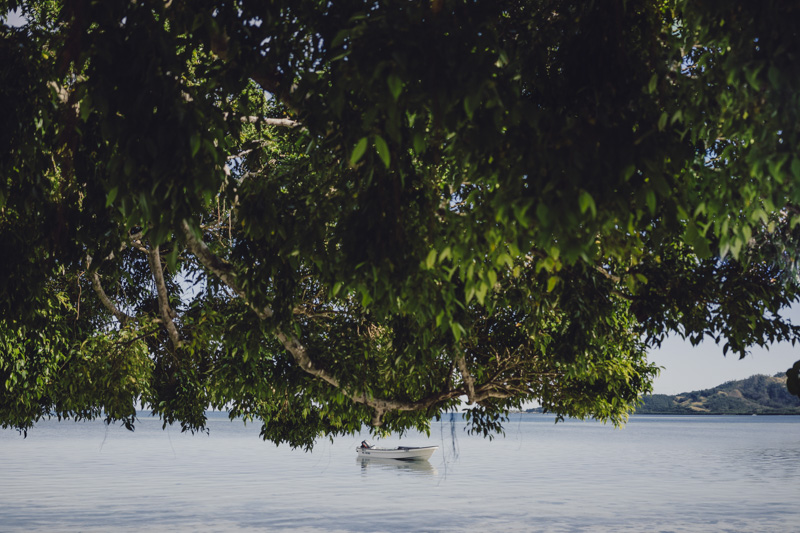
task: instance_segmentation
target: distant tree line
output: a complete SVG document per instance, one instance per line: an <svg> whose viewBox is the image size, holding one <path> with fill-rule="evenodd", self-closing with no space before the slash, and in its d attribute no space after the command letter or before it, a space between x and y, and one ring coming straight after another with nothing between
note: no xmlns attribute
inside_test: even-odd
<svg viewBox="0 0 800 533"><path fill-rule="evenodd" d="M782 372L774 376L758 375L742 380L727 382L714 388L673 395L656 394L644 396L642 405L635 410L639 414L800 414L800 399L790 394L786 389L785 383L786 377Z"/></svg>

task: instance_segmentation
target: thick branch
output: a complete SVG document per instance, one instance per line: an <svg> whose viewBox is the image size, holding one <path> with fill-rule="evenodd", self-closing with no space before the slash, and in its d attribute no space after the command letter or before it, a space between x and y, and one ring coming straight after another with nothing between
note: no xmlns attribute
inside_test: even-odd
<svg viewBox="0 0 800 533"><path fill-rule="evenodd" d="M618 285L621 284L621 278L608 272L600 266L596 266L595 269L606 278L614 283ZM626 294L621 291L614 289L609 290L609 294L614 295L623 299L631 301L635 299L632 295Z"/></svg>
<svg viewBox="0 0 800 533"><path fill-rule="evenodd" d="M391 411L419 411L427 409L437 404L460 396L467 395L471 404L491 398L508 398L514 395L514 391L500 390L501 386L496 383L489 382L481 385L476 389L473 377L466 371L468 377L465 381L469 388L448 389L434 393L420 400L412 402L371 397L364 394L355 394L343 391L351 401L365 405L373 410L372 424L376 427L382 425L382 418L385 413ZM290 353L301 368L306 372L324 381L337 388L342 388L338 379L326 370L317 367L309 355L306 348L293 336L288 336L278 329L276 336ZM458 364L466 369L466 364L462 356Z"/></svg>
<svg viewBox="0 0 800 533"><path fill-rule="evenodd" d="M186 242L189 249L203 266L216 276L240 297L244 300L251 309L262 319L270 318L273 314L272 309L268 307L258 308L251 304L237 281L234 269L231 265L213 253L202 241L197 238L186 220L182 221L182 227Z"/></svg>
<svg viewBox="0 0 800 533"><path fill-rule="evenodd" d="M276 118L252 116L243 116L239 119L244 123L262 123L267 125L293 128L301 125L302 124L298 121L286 118Z"/></svg>
<svg viewBox="0 0 800 533"><path fill-rule="evenodd" d="M92 274L91 282L94 290L101 302L117 319L123 326L134 318L130 316L118 309L106 294L100 282L99 274L95 270Z"/></svg>
<svg viewBox="0 0 800 533"><path fill-rule="evenodd" d="M595 267L596 271L598 272L608 279L616 284L620 284L621 282L621 278L617 276L610 273L600 266L598 265L596 266Z"/></svg>
<svg viewBox="0 0 800 533"><path fill-rule="evenodd" d="M177 316L169 305L168 294L162 268L159 247L157 246L147 252L148 258L153 275L157 290L159 309L160 314L163 320L169 336L175 348L179 348L182 344L181 340L173 319Z"/></svg>
<svg viewBox="0 0 800 533"><path fill-rule="evenodd" d="M464 355L461 353L456 358L456 363L460 372L467 391L468 404L472 405L475 401L475 390L474 379L468 369Z"/></svg>
<svg viewBox="0 0 800 533"><path fill-rule="evenodd" d="M318 367L305 347L296 336L284 333L279 327L274 330L276 337L303 371L342 391L351 401L367 406L373 410L372 424L380 427L384 413L391 411L419 411L424 410L444 401L450 400L467 394L472 404L490 398L506 398L513 395L509 392L498 391L496 384L486 383L476 390L473 377L468 373L463 356L457 363L462 372L467 389L447 389L432 394L418 401L412 402L372 397L365 394L356 394L343 389L339 380L326 369ZM187 221L183 220L182 226L188 248L209 271L217 276L250 306L262 320L273 316L271 308L257 309L251 304L237 282L232 266L211 252L206 245L196 238Z"/></svg>
<svg viewBox="0 0 800 533"><path fill-rule="evenodd" d="M300 122L292 119L286 118L255 116L240 116L239 119L243 124L252 123L250 124L260 123L272 126L276 126L292 128L301 126ZM224 113L223 118L227 120L229 113Z"/></svg>
<svg viewBox="0 0 800 533"><path fill-rule="evenodd" d="M324 369L318 368L308 354L307 350L294 335L286 335L280 328L276 328L276 336L293 357L299 366L306 372L324 381L337 388L340 388L340 384L337 378Z"/></svg>
<svg viewBox="0 0 800 533"><path fill-rule="evenodd" d="M372 425L377 427L382 424L382 418L385 413L391 411L418 411L426 409L436 404L465 394L464 389L449 389L431 395L421 400L414 402L409 402L371 397L365 394L356 394L343 390L343 392L351 401L365 405L373 410ZM293 336L288 336L280 330L276 330L276 336L290 353L301 368L306 372L324 381L337 388L342 389L339 380L326 370L317 367L309 355L306 348Z"/></svg>
<svg viewBox="0 0 800 533"><path fill-rule="evenodd" d="M112 313L123 326L128 322L133 320L134 318L121 311L110 299L105 292L102 286L98 272L96 270L92 273L91 280L92 286L94 290L104 307ZM87 254L87 270L90 269L93 260L91 256ZM108 259L113 259L114 253L112 252L108 257Z"/></svg>

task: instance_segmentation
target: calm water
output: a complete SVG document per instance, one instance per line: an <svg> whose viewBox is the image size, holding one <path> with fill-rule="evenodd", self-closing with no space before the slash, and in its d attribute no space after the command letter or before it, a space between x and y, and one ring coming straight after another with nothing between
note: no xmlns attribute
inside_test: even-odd
<svg viewBox="0 0 800 533"><path fill-rule="evenodd" d="M569 421L555 425L552 418L539 415L518 415L508 423L506 437L490 441L464 433L463 422L435 424L430 438L418 435L381 440L380 444L441 445L428 463L360 461L354 452L360 437L320 441L312 454L262 442L255 427L230 422L217 412L210 419L210 436L190 436L173 429L162 432L159 421L143 417L134 433L100 423L42 423L23 439L14 431L0 431L0 531L274 531L303 532L454 531L541 531L552 532L641 531L683 532L698 531L797 531L800 523L800 417L634 417L622 431L598 423Z"/></svg>

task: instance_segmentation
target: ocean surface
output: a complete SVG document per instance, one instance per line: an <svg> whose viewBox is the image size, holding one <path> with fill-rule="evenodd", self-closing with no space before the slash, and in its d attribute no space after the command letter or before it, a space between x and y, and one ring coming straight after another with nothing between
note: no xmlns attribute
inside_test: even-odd
<svg viewBox="0 0 800 533"><path fill-rule="evenodd" d="M596 422L568 421L556 424L549 415L512 415L504 435L491 441L465 433L462 419L433 423L431 436L416 434L373 441L380 445L440 445L429 462L415 463L358 459L354 449L366 435L319 441L312 454L261 441L256 426L229 421L224 413L210 413L210 435L187 435L174 428L162 430L160 421L143 414L134 433L98 422L81 423L49 421L37 425L24 440L16 431L0 430L0 531L169 531L392 532L421 531L642 532L780 532L800 530L800 417L692 417L634 416L622 430Z"/></svg>

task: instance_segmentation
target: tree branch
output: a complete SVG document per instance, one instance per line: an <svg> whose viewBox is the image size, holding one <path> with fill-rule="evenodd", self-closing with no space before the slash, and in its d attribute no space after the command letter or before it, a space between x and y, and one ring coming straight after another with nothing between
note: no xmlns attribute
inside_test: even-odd
<svg viewBox="0 0 800 533"><path fill-rule="evenodd" d="M216 276L246 302L249 307L263 320L273 316L273 310L267 306L263 308L256 308L248 299L238 282L233 266L217 256L200 240L196 236L187 221L183 219L182 224L182 229L187 245L189 249L203 266Z"/></svg>
<svg viewBox="0 0 800 533"><path fill-rule="evenodd" d="M302 124L298 121L289 118L269 117L256 116L250 115L252 116L240 116L238 117L241 122L246 124L248 123L252 124L261 123L272 126L276 126L292 128L301 126ZM223 119L227 120L229 116L228 112L223 114Z"/></svg>
<svg viewBox="0 0 800 533"><path fill-rule="evenodd" d="M326 370L318 367L309 355L307 350L294 335L287 335L277 328L275 333L277 338L291 355L303 371L324 381L334 387L341 390L351 401L365 405L373 410L372 426L379 427L382 423L382 416L389 411L416 411L425 409L443 401L463 395L464 391L460 389L446 391L434 394L422 400L415 402L408 402L372 397L365 394L357 394L344 390L336 377Z"/></svg>
<svg viewBox="0 0 800 533"><path fill-rule="evenodd" d="M100 281L99 275L97 271L93 271L91 279L92 287L103 305L113 314L123 326L134 319L117 308L104 291Z"/></svg>
<svg viewBox="0 0 800 533"><path fill-rule="evenodd" d="M123 325L135 319L134 318L121 311L110 299L105 292L102 286L98 272L96 270L92 272L91 279L91 283L94 290L104 307L112 313L122 325ZM87 270L90 269L93 259L91 255L87 255ZM108 259L112 259L114 255L113 251L108 257Z"/></svg>
<svg viewBox="0 0 800 533"><path fill-rule="evenodd" d="M287 118L277 118L253 116L241 116L240 121L244 123L262 123L267 125L294 128L302 124L298 121Z"/></svg>
<svg viewBox="0 0 800 533"><path fill-rule="evenodd" d="M159 309L160 314L175 349L181 348L182 343L173 319L178 316L169 304L168 294L162 268L159 247L155 246L153 249L147 252L148 259L153 275L157 290Z"/></svg>
<svg viewBox="0 0 800 533"><path fill-rule="evenodd" d="M352 401L366 406L373 410L372 426L379 427L382 423L382 418L385 413L391 411L420 411L431 407L443 401L467 395L471 403L479 402L489 398L508 398L513 393L498 391L496 384L486 383L476 390L473 377L469 374L463 355L456 361L462 372L466 388L450 389L434 393L418 401L412 402L372 397L365 394L359 394L348 391L343 388L338 378L326 369L318 367L305 347L296 336L284 333L280 327L275 327L276 337L303 371L342 391L344 395ZM226 284L252 308L262 320L274 316L272 311L268 306L260 310L251 304L236 280L233 267L210 251L206 245L197 238L186 220L183 220L182 227L188 247L202 265Z"/></svg>
<svg viewBox="0 0 800 533"><path fill-rule="evenodd" d="M608 279L616 284L621 284L621 277L617 276L610 273L600 266L598 264L594 269Z"/></svg>
<svg viewBox="0 0 800 533"><path fill-rule="evenodd" d="M621 278L608 272L599 265L595 266L595 270L601 274L606 278L614 283L618 285L621 284ZM609 294L614 295L620 298L630 301L634 301L635 297L616 289L609 290Z"/></svg>
<svg viewBox="0 0 800 533"><path fill-rule="evenodd" d="M456 357L456 363L460 372L467 391L468 403L470 405L474 403L476 394L474 380L467 367L466 361L463 353L459 353Z"/></svg>

